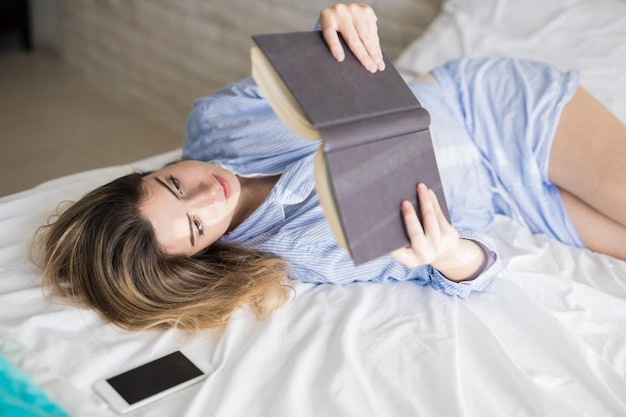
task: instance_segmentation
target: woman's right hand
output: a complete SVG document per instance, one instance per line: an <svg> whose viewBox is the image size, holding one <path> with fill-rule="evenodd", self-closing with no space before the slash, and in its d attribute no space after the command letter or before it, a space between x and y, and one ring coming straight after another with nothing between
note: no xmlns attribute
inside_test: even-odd
<svg viewBox="0 0 626 417"><path fill-rule="evenodd" d="M339 40L338 31L342 35L351 51L369 72L383 71L385 67L376 24L377 18L373 10L369 5L362 3L350 3L348 4L337 4L331 7L324 9L320 13L320 23L323 36L333 56L340 62L345 58L345 52Z"/></svg>

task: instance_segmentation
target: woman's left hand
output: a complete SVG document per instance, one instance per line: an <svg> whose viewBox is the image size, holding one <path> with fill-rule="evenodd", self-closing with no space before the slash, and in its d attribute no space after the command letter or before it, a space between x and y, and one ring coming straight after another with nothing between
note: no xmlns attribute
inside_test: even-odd
<svg viewBox="0 0 626 417"><path fill-rule="evenodd" d="M342 35L351 51L369 72L383 71L385 67L376 24L377 18L373 10L369 5L362 3L350 3L348 4L337 4L331 7L324 9L320 12L320 23L323 36L333 56L340 62L345 58L345 53L339 40L337 31Z"/></svg>
<svg viewBox="0 0 626 417"><path fill-rule="evenodd" d="M429 264L438 270L449 280L458 282L474 279L479 275L490 265L493 260L491 256L481 245L474 241L460 238L458 231L451 225L443 214L435 193L423 184L418 184L417 191L423 222L419 221L414 207L410 202L404 201L402 205L402 212L407 233L411 243L409 247L399 249L391 253L391 256L409 268L414 268L421 265Z"/></svg>
<svg viewBox="0 0 626 417"><path fill-rule="evenodd" d="M460 241L458 232L447 220L443 214L436 196L433 191L429 189L423 184L419 184L417 188L418 199L420 205L423 224L419 220L414 207L410 202L404 201L402 205L402 212L407 233L412 244L408 247L399 249L391 253L394 258L411 268L426 264L434 264L444 261L456 255Z"/></svg>

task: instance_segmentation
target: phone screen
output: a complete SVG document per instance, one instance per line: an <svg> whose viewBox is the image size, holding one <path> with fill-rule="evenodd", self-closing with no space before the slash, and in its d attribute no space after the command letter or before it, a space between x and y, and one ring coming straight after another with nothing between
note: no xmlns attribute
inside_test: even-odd
<svg viewBox="0 0 626 417"><path fill-rule="evenodd" d="M177 351L148 363L106 380L130 405L189 380L196 377L203 375L203 372L186 357L182 353Z"/></svg>

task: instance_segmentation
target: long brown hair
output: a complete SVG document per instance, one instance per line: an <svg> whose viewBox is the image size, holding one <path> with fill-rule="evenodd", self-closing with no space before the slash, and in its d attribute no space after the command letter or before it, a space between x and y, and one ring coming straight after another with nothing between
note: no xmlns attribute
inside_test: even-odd
<svg viewBox="0 0 626 417"><path fill-rule="evenodd" d="M291 288L285 282L289 268L285 261L270 254L260 253L235 246L216 243L193 256L167 255L159 246L150 222L141 216L139 206L145 195L142 178L148 173L134 173L115 180L90 192L59 215L57 219L40 229L40 239L43 256L42 262L44 287L77 305L95 310L106 320L129 330L175 327L190 330L222 327L229 319L234 310L248 304L260 320L288 301Z"/></svg>

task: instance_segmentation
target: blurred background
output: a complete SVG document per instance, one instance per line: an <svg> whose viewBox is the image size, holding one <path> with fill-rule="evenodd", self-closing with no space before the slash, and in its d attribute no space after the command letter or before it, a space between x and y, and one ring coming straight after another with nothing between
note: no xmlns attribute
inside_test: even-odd
<svg viewBox="0 0 626 417"><path fill-rule="evenodd" d="M196 97L209 94L225 84L249 76L249 52L252 34L285 31L310 30L321 9L336 2L323 0L0 0L0 197L24 190L47 180L85 170L131 162L181 147L185 119ZM374 0L365 2L373 6L379 18L379 34L386 54L393 60L407 44L421 33L439 11L441 0Z"/></svg>

